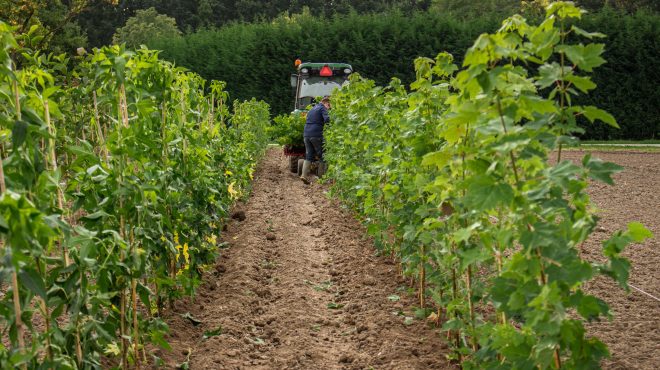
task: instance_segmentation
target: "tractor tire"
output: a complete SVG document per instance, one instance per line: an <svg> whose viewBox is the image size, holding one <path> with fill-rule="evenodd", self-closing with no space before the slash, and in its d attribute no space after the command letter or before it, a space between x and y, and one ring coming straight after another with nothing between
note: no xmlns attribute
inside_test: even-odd
<svg viewBox="0 0 660 370"><path fill-rule="evenodd" d="M297 174L299 177L302 176L302 168L304 163L304 159L299 159L297 163Z"/></svg>
<svg viewBox="0 0 660 370"><path fill-rule="evenodd" d="M290 164L289 162L290 171L293 173L296 173L298 169L298 163L299 157L295 156L293 156L289 157Z"/></svg>

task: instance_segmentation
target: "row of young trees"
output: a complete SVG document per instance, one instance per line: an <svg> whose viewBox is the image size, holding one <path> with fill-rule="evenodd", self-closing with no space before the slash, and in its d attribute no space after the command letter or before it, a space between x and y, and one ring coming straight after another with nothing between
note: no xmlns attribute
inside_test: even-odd
<svg viewBox="0 0 660 370"><path fill-rule="evenodd" d="M115 366L139 368L159 361L146 355L146 343L167 347L164 337L168 326L158 317L176 297L193 294L202 273L218 252L218 237L231 204L248 191L255 165L267 143L268 105L258 101L234 102L232 115L222 81L207 82L198 75L159 59L156 51L142 49L132 52L118 46L104 47L79 60L75 69L69 71L66 57L41 54L26 47L35 43L36 27L27 34L15 35L7 24L0 22L0 276L4 293L0 300L0 318L4 345L0 347L0 368L80 369Z"/></svg>
<svg viewBox="0 0 660 370"><path fill-rule="evenodd" d="M609 276L626 290L630 263L620 254L626 245L653 236L640 223L630 223L625 231L617 231L603 243L603 263L582 257L582 247L598 222L586 190L590 180L612 184L612 174L622 169L618 165L601 161L587 154L579 164L562 158L562 148L574 142L579 117L617 127L616 120L608 113L595 106L575 104L575 95L587 94L597 88L589 75L604 63L604 44L595 42L605 35L580 28L577 21L585 14L570 2L553 2L547 9L547 16L537 25L518 15L507 19L496 32L479 36L464 56L462 68L455 65L451 55L443 52L434 59L420 58L415 61L417 79L411 84L409 93L397 78L384 88L372 81L354 75L349 84L333 95L333 124L325 131L327 158L333 193L357 212L382 251L399 259L404 273L416 280L421 315L432 316L441 324L453 349L453 357L467 369L594 369L609 352L603 342L586 334L583 322L610 317L608 304L583 290L584 284L599 275Z"/></svg>

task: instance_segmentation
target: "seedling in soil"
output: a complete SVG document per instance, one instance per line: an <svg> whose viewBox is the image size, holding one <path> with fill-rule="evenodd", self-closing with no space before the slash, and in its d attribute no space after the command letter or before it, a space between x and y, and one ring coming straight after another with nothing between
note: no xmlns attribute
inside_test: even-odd
<svg viewBox="0 0 660 370"><path fill-rule="evenodd" d="M267 229L268 232L274 232L273 223L274 222L270 219L268 219L264 222L266 222L268 226Z"/></svg>
<svg viewBox="0 0 660 370"><path fill-rule="evenodd" d="M194 326L196 326L202 323L203 322L199 320L194 317L188 312L184 313L186 314L181 314L181 317L190 321L193 325Z"/></svg>
<svg viewBox="0 0 660 370"><path fill-rule="evenodd" d="M389 301L396 302L400 300L400 296L396 295L391 295L387 297Z"/></svg>
<svg viewBox="0 0 660 370"><path fill-rule="evenodd" d="M263 339L256 337L252 339L252 342L257 345L264 345L265 343L265 341Z"/></svg>
<svg viewBox="0 0 660 370"><path fill-rule="evenodd" d="M329 302L327 306L328 309L340 309L344 307L344 304L340 304L333 302Z"/></svg>
<svg viewBox="0 0 660 370"><path fill-rule="evenodd" d="M212 337L221 335L222 333L222 327L217 327L216 329L210 330L205 331L203 335L203 339L207 339Z"/></svg>
<svg viewBox="0 0 660 370"><path fill-rule="evenodd" d="M329 280L319 283L315 283L308 280L304 280L305 285L310 285L316 291L327 291L332 287L333 283L331 280Z"/></svg>
<svg viewBox="0 0 660 370"><path fill-rule="evenodd" d="M266 259L261 263L261 267L265 269L274 269L277 267L277 263L273 260L270 260Z"/></svg>
<svg viewBox="0 0 660 370"><path fill-rule="evenodd" d="M421 320L425 319L435 311L434 309L430 308L416 308L415 307L414 314L416 318Z"/></svg>
<svg viewBox="0 0 660 370"><path fill-rule="evenodd" d="M313 331L318 332L321 330L321 326L320 324L316 324L311 327L312 332Z"/></svg>

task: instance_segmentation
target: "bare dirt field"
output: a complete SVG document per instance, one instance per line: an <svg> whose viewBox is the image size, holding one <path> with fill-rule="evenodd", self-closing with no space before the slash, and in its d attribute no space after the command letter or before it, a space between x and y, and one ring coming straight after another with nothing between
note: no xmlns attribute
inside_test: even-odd
<svg viewBox="0 0 660 370"><path fill-rule="evenodd" d="M631 245L622 254L631 260L630 284L660 299L660 214L660 152L606 152L590 151L592 156L621 165L626 169L614 177L615 185L611 186L598 182L592 182L589 192L592 200L599 209L600 222L596 231L585 245L585 259L602 260L601 243L617 230L624 229L630 221L640 221L656 236L642 244ZM588 333L600 338L608 345L612 358L603 363L603 369L638 369L651 370L660 368L660 302L634 289L628 294L611 279L601 277L590 283L587 288L589 292L606 301L610 306L614 317L612 321L604 321L590 324ZM579 161L587 153L578 151L564 153L563 158Z"/></svg>
<svg viewBox="0 0 660 370"><path fill-rule="evenodd" d="M166 318L171 330L169 341L174 351L158 351L158 356L164 358L168 369L187 361L191 369L456 369L446 358L448 350L438 329L418 320L405 320L416 301L400 290L406 284L397 272L397 267L389 258L377 256L372 242L364 237L365 231L350 213L325 196L323 187L317 184L305 186L289 170L279 150L271 149L256 173L253 194L247 203L239 206L223 237L229 247L223 250L214 270L207 274L195 302L180 300ZM615 187L593 182L590 192L602 218L597 230L584 247L585 258L602 259L600 243L614 231L624 228L629 221L640 221L656 235L655 239L631 247L624 252L633 264L629 283L657 297L660 296L660 252L657 239L660 234L660 153L592 152L594 156L623 165L627 169L616 176ZM660 369L660 303L634 289L628 294L609 279L599 278L586 288L610 304L615 319L588 324L589 334L600 337L609 347L613 357L602 364L605 369ZM579 161L585 153L565 152L564 157ZM187 313L201 322L197 325L182 316ZM222 333L203 339L204 334L217 329ZM400 300L387 299L392 295L400 296Z"/></svg>

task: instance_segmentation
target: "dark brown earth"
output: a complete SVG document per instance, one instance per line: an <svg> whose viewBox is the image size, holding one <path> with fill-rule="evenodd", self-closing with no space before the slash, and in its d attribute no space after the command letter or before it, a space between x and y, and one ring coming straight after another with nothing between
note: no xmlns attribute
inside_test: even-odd
<svg viewBox="0 0 660 370"><path fill-rule="evenodd" d="M166 318L172 333L169 339L174 351L158 351L169 369L189 359L190 369L455 369L446 359L448 351L437 329L425 322L414 320L411 325L404 325L405 316L412 316L413 298L400 291L405 285L392 261L376 255L372 242L364 238L365 232L348 211L326 197L324 187L315 183L305 187L288 169L287 163L277 150L271 149L256 173L253 193L249 201L234 212L243 212L244 216L232 218L222 239L228 243L213 271L208 273L194 303L183 299ZM615 187L594 182L589 191L602 219L596 231L584 247L584 258L602 261L601 242L631 221L640 221L656 235L660 237L660 153L592 152L592 155L625 166L625 171L615 176ZM588 324L588 334L601 338L609 347L613 357L602 364L604 369L660 369L660 302L635 290L627 293L610 279L599 278L587 285L587 291L605 300L612 308L613 320ZM632 261L630 284L660 298L660 251L657 237L644 243L630 246L623 254ZM563 157L579 161L585 152L565 152ZM204 332L222 327L220 335L203 340ZM180 316L188 312L202 323L196 326ZM387 297L396 294L400 301L392 301Z"/></svg>
<svg viewBox="0 0 660 370"><path fill-rule="evenodd" d="M364 237L365 232L352 215L326 196L324 187L318 184L305 185L291 172L278 150L272 148L256 172L253 193L247 204L239 206L246 219L232 218L223 238L230 246L223 250L214 271L208 273L194 303L183 299L166 318L171 330L170 342L174 351L160 351L159 355L166 360L167 368L172 368L189 358L190 369L453 369L445 357L448 351L438 329L424 321L405 319L412 316L413 298L399 290L406 285L397 272L397 266L389 258L377 256L372 242ZM204 332L222 327L220 335L203 339ZM202 323L196 326L180 315L187 312Z"/></svg>
<svg viewBox="0 0 660 370"><path fill-rule="evenodd" d="M598 182L592 182L589 192L592 200L599 209L600 222L596 231L585 245L585 258L603 261L601 243L617 230L624 229L630 221L641 221L656 237L643 243L631 245L622 254L631 260L630 284L660 299L660 244L657 240L660 236L660 153L608 152L591 152L592 156L624 166L625 170L614 177L615 185L611 186ZM660 302L633 289L628 294L611 279L601 277L587 285L587 291L606 301L610 306L614 317L612 321L604 321L588 325L588 334L598 337L608 345L613 357L603 363L603 369L635 369L654 370L660 368ZM581 152L567 152L562 157L578 161L587 153Z"/></svg>

